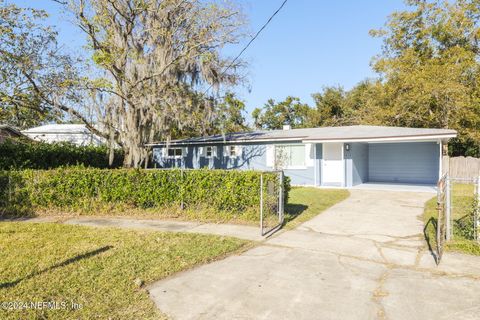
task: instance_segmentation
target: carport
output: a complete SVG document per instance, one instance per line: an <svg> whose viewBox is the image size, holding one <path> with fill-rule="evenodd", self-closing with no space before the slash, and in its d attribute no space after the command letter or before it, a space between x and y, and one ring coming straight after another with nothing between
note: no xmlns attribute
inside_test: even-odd
<svg viewBox="0 0 480 320"><path fill-rule="evenodd" d="M419 141L388 143L380 142L370 142L345 144L345 149L350 149L345 152L347 187L355 187L365 189L382 189L399 190L422 191L433 191L441 173L441 154L442 142L441 141Z"/></svg>
<svg viewBox="0 0 480 320"><path fill-rule="evenodd" d="M442 173L442 154L443 146L447 144L449 139L457 136L454 130L439 129L406 128L371 126L351 126L353 127L327 128L303 140L304 143L314 143L320 159L318 167L320 186L327 187L339 187L371 189L380 189L420 191L434 191L437 182Z"/></svg>

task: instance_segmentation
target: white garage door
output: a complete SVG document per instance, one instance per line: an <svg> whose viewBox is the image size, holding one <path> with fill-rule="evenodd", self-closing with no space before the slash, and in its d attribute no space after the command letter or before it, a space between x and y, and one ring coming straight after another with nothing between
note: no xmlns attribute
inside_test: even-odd
<svg viewBox="0 0 480 320"><path fill-rule="evenodd" d="M415 183L424 184L434 184L438 181L439 169L439 145L435 142L414 142L410 143L389 143L369 144L369 182Z"/></svg>

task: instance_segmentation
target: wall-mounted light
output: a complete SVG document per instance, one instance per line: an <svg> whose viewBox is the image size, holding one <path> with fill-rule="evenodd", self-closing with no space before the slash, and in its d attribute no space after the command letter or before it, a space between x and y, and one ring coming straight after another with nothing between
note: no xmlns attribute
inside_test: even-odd
<svg viewBox="0 0 480 320"><path fill-rule="evenodd" d="M350 150L350 144L345 144L345 150L348 151Z"/></svg>

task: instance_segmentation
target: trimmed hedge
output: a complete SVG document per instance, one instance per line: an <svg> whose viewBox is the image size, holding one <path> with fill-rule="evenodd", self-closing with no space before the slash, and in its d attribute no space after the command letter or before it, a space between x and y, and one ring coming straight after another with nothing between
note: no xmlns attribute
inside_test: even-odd
<svg viewBox="0 0 480 320"><path fill-rule="evenodd" d="M50 169L64 166L81 165L89 167L102 168L108 168L108 148L105 146L78 146L74 144L66 142L53 144L40 142L27 141L20 139L7 139L4 143L0 143L0 170L7 170L14 169L18 170L25 169ZM113 163L111 167L116 168L121 167L123 162L123 152L116 149Z"/></svg>
<svg viewBox="0 0 480 320"><path fill-rule="evenodd" d="M245 220L257 219L260 200L260 171L212 170L204 169L196 170L116 169L99 169L80 167L69 167L52 170L0 171L0 211L5 215L24 215L41 210L71 211L83 214L95 214L105 209L114 214L123 210L135 208L141 209L158 208L208 209L218 211L228 219L244 215L252 217ZM278 187L278 175L273 173L264 173L264 181ZM286 203L290 187L289 181L287 177L284 181Z"/></svg>

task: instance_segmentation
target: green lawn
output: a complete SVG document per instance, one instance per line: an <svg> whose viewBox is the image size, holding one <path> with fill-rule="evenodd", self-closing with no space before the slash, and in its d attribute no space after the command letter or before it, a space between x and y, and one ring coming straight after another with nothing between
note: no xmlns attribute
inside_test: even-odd
<svg viewBox="0 0 480 320"><path fill-rule="evenodd" d="M285 228L292 229L302 223L311 219L333 205L345 199L350 195L347 189L323 189L308 187L295 187L290 190L289 201L285 208Z"/></svg>
<svg viewBox="0 0 480 320"><path fill-rule="evenodd" d="M170 233L147 231L130 231L111 228L107 229L48 223L38 223L0 222L0 302L57 302L57 309L43 309L6 310L4 306L0 307L0 319L38 318L63 319L77 318L88 319L154 319L163 318L162 314L156 310L145 289L145 285L196 265L208 262L245 249L251 246L251 242L225 237L179 233ZM347 198L349 194L348 190L335 189L299 188L291 189L289 203L286 207L285 226L289 230L312 218L334 204ZM72 309L72 302L80 307Z"/></svg>
<svg viewBox="0 0 480 320"><path fill-rule="evenodd" d="M472 213L474 198L474 186L470 184L454 184L452 188L452 211L453 219L453 240L447 243L445 249L475 255L480 255L480 246L477 242L473 240L473 226ZM425 236L429 244L432 248L436 248L436 223L438 215L436 197L435 197L426 202L423 218L425 225Z"/></svg>
<svg viewBox="0 0 480 320"><path fill-rule="evenodd" d="M53 301L59 303L59 310L30 310L15 311L0 309L0 319L29 319L33 318L66 319L154 319L163 318L150 300L144 287L141 283L148 284L182 270L223 257L228 254L242 250L249 246L249 242L232 238L193 234L156 232L148 231L128 231L116 229L98 229L49 223L42 224L3 222L0 226L0 302L18 301L27 302ZM82 306L77 310L63 309L62 302L70 306L72 301Z"/></svg>

